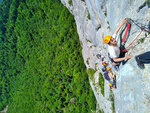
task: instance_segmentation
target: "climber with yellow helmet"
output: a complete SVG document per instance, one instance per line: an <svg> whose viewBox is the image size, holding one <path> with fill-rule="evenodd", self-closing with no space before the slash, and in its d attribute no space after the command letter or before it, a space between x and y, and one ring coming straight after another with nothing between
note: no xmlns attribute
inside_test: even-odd
<svg viewBox="0 0 150 113"><path fill-rule="evenodd" d="M115 75L112 73L112 72L110 67L106 67L106 69L109 75L113 80Z"/></svg>
<svg viewBox="0 0 150 113"><path fill-rule="evenodd" d="M115 74L113 74L110 67L106 67L106 72L104 74L104 78L109 82L109 86L112 88L114 88L116 86L115 79ZM110 86L110 84L111 84L111 85Z"/></svg>
<svg viewBox="0 0 150 113"><path fill-rule="evenodd" d="M120 56L120 50L117 44L116 37L117 34L121 27L126 23L127 19L126 18L122 20L122 22L115 31L113 35L111 36L106 36L104 39L104 41L107 45L108 43L108 54L112 62L112 64L115 65L113 66L118 65L116 64L120 62L131 58L131 56L127 54L125 57Z"/></svg>

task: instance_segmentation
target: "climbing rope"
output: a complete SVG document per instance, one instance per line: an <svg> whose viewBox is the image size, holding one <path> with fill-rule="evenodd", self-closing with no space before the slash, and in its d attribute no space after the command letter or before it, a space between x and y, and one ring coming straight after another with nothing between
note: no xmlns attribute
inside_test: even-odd
<svg viewBox="0 0 150 113"><path fill-rule="evenodd" d="M137 22L129 18L129 21L132 21L130 22L134 24L142 30L146 32L150 32L148 29L147 25L141 24L142 23L137 23ZM139 26L139 24L140 24L140 25Z"/></svg>
<svg viewBox="0 0 150 113"><path fill-rule="evenodd" d="M131 23L128 23L127 26L124 36L122 39L122 42L125 42L127 35L128 32L131 25Z"/></svg>
<svg viewBox="0 0 150 113"><path fill-rule="evenodd" d="M149 24L147 28L146 25L141 25L141 26L137 24L139 23L137 23L133 20L132 19L128 19L129 22L130 20L130 22L135 24L135 25L141 29L140 33L136 36L132 42L124 49L121 51L127 51L127 50L132 43L139 37L142 32L150 32L148 28L149 26ZM128 24L127 27L124 37L122 40L123 41L127 40L126 39L126 36L128 31L130 27L130 24ZM150 22L149 21L149 23L150 23Z"/></svg>
<svg viewBox="0 0 150 113"><path fill-rule="evenodd" d="M127 22L124 27L121 31L120 36L120 49L121 51L126 48L124 47L129 37L131 29L131 23L129 19L127 19ZM125 31L125 33L123 37L122 36Z"/></svg>
<svg viewBox="0 0 150 113"><path fill-rule="evenodd" d="M141 31L130 44L124 49L121 51L127 51L128 47L136 40L143 31Z"/></svg>

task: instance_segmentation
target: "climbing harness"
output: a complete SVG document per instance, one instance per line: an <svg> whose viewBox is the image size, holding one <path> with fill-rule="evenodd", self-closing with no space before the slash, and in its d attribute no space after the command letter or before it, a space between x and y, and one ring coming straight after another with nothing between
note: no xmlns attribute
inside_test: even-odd
<svg viewBox="0 0 150 113"><path fill-rule="evenodd" d="M116 62L111 58L109 53L108 52L108 57L112 63L114 63L118 66L119 66L121 62Z"/></svg>

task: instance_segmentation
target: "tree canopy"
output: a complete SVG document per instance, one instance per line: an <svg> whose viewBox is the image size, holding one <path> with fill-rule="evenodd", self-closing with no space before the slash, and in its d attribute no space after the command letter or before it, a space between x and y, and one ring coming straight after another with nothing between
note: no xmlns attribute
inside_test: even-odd
<svg viewBox="0 0 150 113"><path fill-rule="evenodd" d="M86 72L86 68L84 64L81 52L81 48L79 38L77 33L76 26L73 16L69 12L61 3L59 0L4 0L0 5L0 63L1 61L0 70L0 111L8 104L8 113L25 113L42 112L53 113L57 112L80 113L86 113L96 109L96 101L93 93L89 83L88 76ZM71 98L75 100L74 103L70 102Z"/></svg>

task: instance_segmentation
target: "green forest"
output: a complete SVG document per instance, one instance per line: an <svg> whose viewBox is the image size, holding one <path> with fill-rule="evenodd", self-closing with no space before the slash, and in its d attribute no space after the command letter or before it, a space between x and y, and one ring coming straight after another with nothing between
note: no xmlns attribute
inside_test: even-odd
<svg viewBox="0 0 150 113"><path fill-rule="evenodd" d="M66 7L61 4L60 0L4 0L0 5L0 71L0 110L3 110L7 105L8 107L7 113L64 113L62 112L71 113L90 113L96 110L96 100L93 93L89 83L88 77L82 56L81 50L82 50L80 43L74 18L69 12Z"/></svg>

